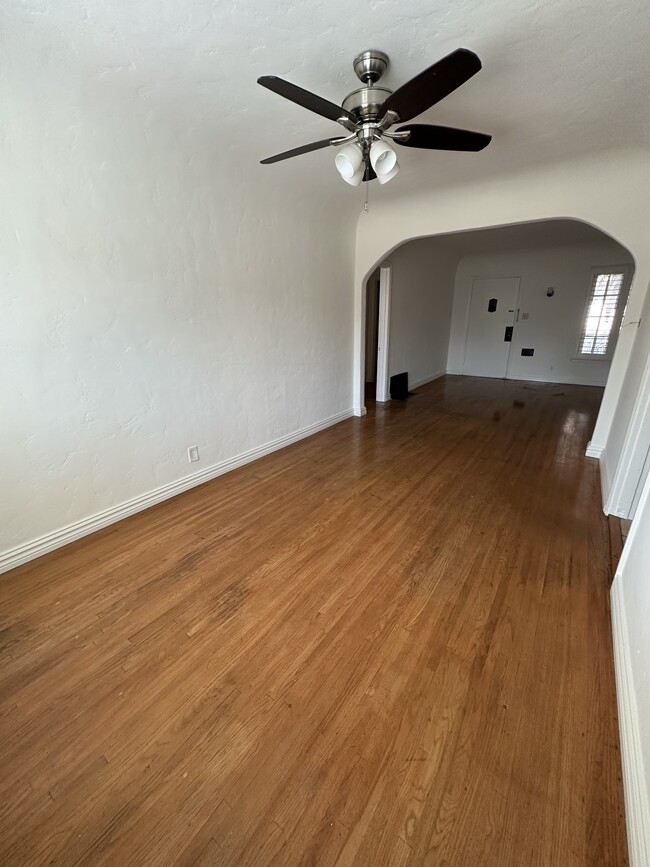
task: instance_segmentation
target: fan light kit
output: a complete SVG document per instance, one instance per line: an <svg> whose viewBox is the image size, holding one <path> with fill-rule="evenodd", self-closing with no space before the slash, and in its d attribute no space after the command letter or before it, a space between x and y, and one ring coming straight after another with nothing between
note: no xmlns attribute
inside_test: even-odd
<svg viewBox="0 0 650 867"><path fill-rule="evenodd" d="M480 151L490 143L491 136L478 132L424 124L410 124L389 132L393 125L409 121L434 105L459 87L482 68L478 56L467 49L460 48L445 57L393 92L378 83L389 64L389 56L378 50L364 51L355 58L352 67L364 86L351 92L339 106L276 76L264 76L258 79L258 83L278 94L322 116L337 122L347 130L347 135L311 143L262 160L262 164L273 163L329 146L337 147L335 165L344 181L353 186L376 179L383 184L395 177L399 169L396 152L386 139L402 146L433 150Z"/></svg>

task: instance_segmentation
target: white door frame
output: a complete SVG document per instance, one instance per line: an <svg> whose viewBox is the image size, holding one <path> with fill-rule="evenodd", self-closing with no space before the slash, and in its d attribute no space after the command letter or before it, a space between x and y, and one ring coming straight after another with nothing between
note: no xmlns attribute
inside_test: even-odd
<svg viewBox="0 0 650 867"><path fill-rule="evenodd" d="M634 519L648 475L650 475L650 449L648 449L644 463L641 471L640 478L635 491L630 512L630 518Z"/></svg>
<svg viewBox="0 0 650 867"><path fill-rule="evenodd" d="M389 370L388 366L389 354L390 320L391 276L391 265L380 267L379 302L378 331L376 390L376 402L386 402L390 400L389 383Z"/></svg>
<svg viewBox="0 0 650 867"><path fill-rule="evenodd" d="M513 321L513 331L512 338L509 344L508 355L506 366L505 379L510 379L509 374L512 361L512 346L515 334L515 327L519 321L520 309L521 283L521 276L519 276L518 281L517 293L515 301L515 313Z"/></svg>

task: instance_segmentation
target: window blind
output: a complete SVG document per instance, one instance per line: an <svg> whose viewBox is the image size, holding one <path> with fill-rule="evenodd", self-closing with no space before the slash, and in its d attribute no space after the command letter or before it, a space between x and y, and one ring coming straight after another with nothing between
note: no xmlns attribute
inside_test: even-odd
<svg viewBox="0 0 650 867"><path fill-rule="evenodd" d="M615 319L624 277L623 273L604 273L595 275L593 280L582 333L579 346L579 354L584 355L606 355L611 334Z"/></svg>

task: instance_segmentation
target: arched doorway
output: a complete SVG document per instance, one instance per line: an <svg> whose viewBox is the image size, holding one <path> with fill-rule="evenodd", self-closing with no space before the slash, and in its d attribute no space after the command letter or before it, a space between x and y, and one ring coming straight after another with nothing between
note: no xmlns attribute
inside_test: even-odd
<svg viewBox="0 0 650 867"><path fill-rule="evenodd" d="M392 295L388 347L388 376L407 370L413 388L445 373L574 384L604 387L608 379L634 269L634 260L629 250L602 231L582 221L561 219L524 223L418 238L402 243L378 263L392 270ZM631 509L639 478L626 494ZM596 442L589 454L600 458L602 448Z"/></svg>

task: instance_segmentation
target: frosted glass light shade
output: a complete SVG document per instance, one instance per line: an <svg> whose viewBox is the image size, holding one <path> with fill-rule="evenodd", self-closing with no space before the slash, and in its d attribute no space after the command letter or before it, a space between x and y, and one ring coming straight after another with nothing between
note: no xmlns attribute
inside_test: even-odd
<svg viewBox="0 0 650 867"><path fill-rule="evenodd" d="M362 181L363 177L365 173L365 164L362 163L359 169L350 177L342 176L344 181L353 186L358 186Z"/></svg>
<svg viewBox="0 0 650 867"><path fill-rule="evenodd" d="M391 170L387 172L381 173L377 173L377 179L380 184L385 184L390 180L395 177L399 170L399 165L396 159Z"/></svg>
<svg viewBox="0 0 650 867"><path fill-rule="evenodd" d="M397 163L397 157L395 152L385 141L375 141L372 145L370 151L370 158L372 166L379 180L381 181L382 176L390 174Z"/></svg>
<svg viewBox="0 0 650 867"><path fill-rule="evenodd" d="M360 147L354 144L350 144L341 148L336 155L335 160L335 164L337 169L343 178L349 182L359 170L362 163L363 154Z"/></svg>

